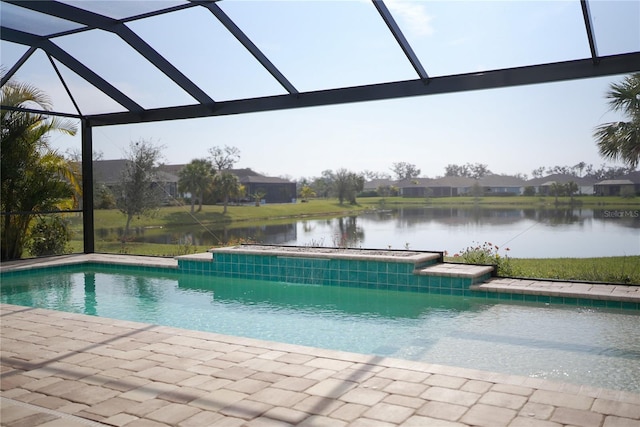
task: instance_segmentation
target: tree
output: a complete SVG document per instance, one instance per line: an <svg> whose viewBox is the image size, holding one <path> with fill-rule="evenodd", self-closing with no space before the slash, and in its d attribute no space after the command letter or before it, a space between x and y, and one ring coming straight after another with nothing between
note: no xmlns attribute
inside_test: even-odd
<svg viewBox="0 0 640 427"><path fill-rule="evenodd" d="M304 186L303 186L300 192L300 196L301 196L303 202L307 202L309 198L316 197L316 194L310 186L306 185Z"/></svg>
<svg viewBox="0 0 640 427"><path fill-rule="evenodd" d="M594 135L601 156L607 159L622 161L632 169L636 168L640 162L640 73L636 73L626 77L621 83L612 83L606 96L609 100L609 106L611 110L619 112L628 117L629 121L622 121L604 124L596 128Z"/></svg>
<svg viewBox="0 0 640 427"><path fill-rule="evenodd" d="M381 185L377 187L376 191L380 197L384 197L397 196L398 194L398 188L394 186L390 185Z"/></svg>
<svg viewBox="0 0 640 427"><path fill-rule="evenodd" d="M122 239L123 244L127 240L131 221L133 217L147 214L159 206L162 200L162 193L156 179L155 170L161 157L161 148L146 140L140 140L136 142L131 142L127 156L128 161L122 173L116 204L119 210L126 215L126 224Z"/></svg>
<svg viewBox="0 0 640 427"><path fill-rule="evenodd" d="M488 168L488 165L479 163L471 164L473 163L468 163L464 165L450 164L445 167L445 176L454 176L467 177L475 179L481 178L492 173Z"/></svg>
<svg viewBox="0 0 640 427"><path fill-rule="evenodd" d="M422 171L414 165L406 162L396 162L392 164L391 172L392 171L398 180L415 178L419 176Z"/></svg>
<svg viewBox="0 0 640 427"><path fill-rule="evenodd" d="M319 197L323 197L325 198L329 197L335 186L334 184L336 179L334 172L330 170L326 170L321 173L321 177L314 178L311 186Z"/></svg>
<svg viewBox="0 0 640 427"><path fill-rule="evenodd" d="M240 157L240 152L238 148L224 145L224 147L215 146L209 149L213 165L216 171L220 172L221 171L232 169L235 164L239 161Z"/></svg>
<svg viewBox="0 0 640 427"><path fill-rule="evenodd" d="M468 164L468 165L470 172L470 177L475 179L479 179L487 175L491 175L493 173L488 169L488 165L479 163L474 163L476 164Z"/></svg>
<svg viewBox="0 0 640 427"><path fill-rule="evenodd" d="M387 180L391 179L391 175L387 173L382 172L378 172L369 170L365 170L364 172L363 170L363 174L367 180L381 179L385 179Z"/></svg>
<svg viewBox="0 0 640 427"><path fill-rule="evenodd" d="M564 195L563 194L565 189L565 185L556 182L552 182L554 183L551 183L550 190L551 194L555 197L555 205L558 205L558 196Z"/></svg>
<svg viewBox="0 0 640 427"><path fill-rule="evenodd" d="M265 197L266 193L265 191L258 189L258 190L250 196L253 198L255 206L258 207L260 206L261 200Z"/></svg>
<svg viewBox="0 0 640 427"><path fill-rule="evenodd" d="M578 177L582 177L583 172L587 165L585 162L579 162L579 163L573 166L575 173Z"/></svg>
<svg viewBox="0 0 640 427"><path fill-rule="evenodd" d="M199 203L198 212L202 210L202 205L205 191L212 185L215 171L212 172L212 163L206 159L194 159L179 172L179 180L178 185L179 191L191 193L191 207L190 212L194 214L195 202L196 198Z"/></svg>
<svg viewBox="0 0 640 427"><path fill-rule="evenodd" d="M72 234L65 220L61 217L56 215L48 218L40 217L36 223L32 227L30 231L30 239L27 245L31 254L35 256L43 256L67 253L67 246Z"/></svg>
<svg viewBox="0 0 640 427"><path fill-rule="evenodd" d="M533 178L540 178L544 176L545 171L545 167L543 166L536 169L532 170L532 174L531 172Z"/></svg>
<svg viewBox="0 0 640 427"><path fill-rule="evenodd" d="M335 172L335 190L340 204L343 204L345 199L349 201L352 204L356 204L356 196L358 192L362 191L365 182L364 176L356 173L347 171L346 169L342 168Z"/></svg>
<svg viewBox="0 0 640 427"><path fill-rule="evenodd" d="M480 184L478 181L475 181L471 188L471 195L476 199L478 199L484 195L484 189Z"/></svg>
<svg viewBox="0 0 640 427"><path fill-rule="evenodd" d="M565 191L570 197L570 202L573 206L574 200L574 194L578 192L579 188L577 184L573 181L570 181L565 184Z"/></svg>
<svg viewBox="0 0 640 427"><path fill-rule="evenodd" d="M111 190L105 185L101 184L96 190L96 195L95 200L96 198L95 207L97 209L112 209L116 207L116 200Z"/></svg>
<svg viewBox="0 0 640 427"><path fill-rule="evenodd" d="M227 214L227 209L228 203L230 198L233 197L239 193L239 182L236 176L235 176L229 172L223 172L218 174L214 178L214 188L217 193L223 200L224 207L223 214Z"/></svg>
<svg viewBox="0 0 640 427"><path fill-rule="evenodd" d="M22 112L11 109L1 109L0 114L0 169L2 173L0 208L5 214L2 218L0 234L0 256L1 260L19 259L22 255L33 218L40 212L72 207L69 202L77 205L78 197L74 190L80 191L80 185L73 167L59 154L49 146L48 137L51 132L59 132L74 135L77 130L74 122L48 117L42 114ZM17 108L38 106L45 110L51 110L51 103L47 95L35 87L27 84L9 81L1 88L0 105Z"/></svg>

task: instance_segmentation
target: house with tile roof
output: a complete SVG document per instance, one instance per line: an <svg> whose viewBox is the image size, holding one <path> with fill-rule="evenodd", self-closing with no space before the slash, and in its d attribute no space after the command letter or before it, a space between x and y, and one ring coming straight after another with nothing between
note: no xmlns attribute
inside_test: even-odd
<svg viewBox="0 0 640 427"><path fill-rule="evenodd" d="M127 165L133 162L127 159L116 159L114 160L99 160L93 161L93 165L94 183L98 185L105 185L115 196L122 181L123 173ZM162 192L164 196L164 202L169 203L178 197L178 181L179 179L177 175L158 168L154 173L154 183L162 188Z"/></svg>
<svg viewBox="0 0 640 427"><path fill-rule="evenodd" d="M253 174L244 173L238 170L231 170L231 173L237 176L239 181L245 188L245 192L248 197L258 194L264 194L261 199L265 203L295 203L297 196L296 183L279 177L270 177L258 174L252 171Z"/></svg>
<svg viewBox="0 0 640 427"><path fill-rule="evenodd" d="M594 185L597 181L593 178L579 177L568 174L553 174L547 176L526 181L525 186L532 186L535 190L536 194L547 195L551 194L551 188L554 183L565 185L571 182L575 182L578 186L578 194L587 195L594 195Z"/></svg>
<svg viewBox="0 0 640 427"><path fill-rule="evenodd" d="M499 196L522 195L526 180L514 176L491 174L483 177L478 180L478 183L482 188L485 195Z"/></svg>
<svg viewBox="0 0 640 427"><path fill-rule="evenodd" d="M522 194L525 181L516 177L505 175L488 175L478 180L469 177L449 176L434 179L428 178L416 178L399 181L398 186L400 193L403 197L451 197L465 195L473 195L476 187L481 195L503 195L505 196Z"/></svg>
<svg viewBox="0 0 640 427"><path fill-rule="evenodd" d="M248 201L252 200L253 195L260 194L265 194L260 200L265 203L295 203L297 194L296 183L282 178L265 176L248 168L241 168L237 169L230 169L229 172L238 178L238 180L245 188L245 199ZM178 165L161 165L159 169L179 176L180 170L187 165L182 164Z"/></svg>
<svg viewBox="0 0 640 427"><path fill-rule="evenodd" d="M245 188L247 200L251 200L252 194L265 193L261 200L265 203L290 203L296 201L296 183L280 178L264 176L248 168L242 169L231 169L230 172L237 177L239 181ZM99 160L93 162L94 180L96 184L105 186L115 193L121 181L123 171L130 160L124 159L116 159L114 160ZM179 175L180 171L185 165L181 164L178 165L160 165L155 172L155 177L157 184L162 186L166 203L183 196L178 190Z"/></svg>
<svg viewBox="0 0 640 427"><path fill-rule="evenodd" d="M636 171L620 177L616 179L606 180L601 181L594 184L594 194L601 196L618 196L626 194L640 196L640 171Z"/></svg>

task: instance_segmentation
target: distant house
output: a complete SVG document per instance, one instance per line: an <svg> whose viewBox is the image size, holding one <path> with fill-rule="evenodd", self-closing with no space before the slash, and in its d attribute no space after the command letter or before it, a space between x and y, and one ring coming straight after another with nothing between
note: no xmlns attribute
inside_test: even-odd
<svg viewBox="0 0 640 427"><path fill-rule="evenodd" d="M454 176L447 176L433 179L427 185L432 196L437 197L451 197L460 195L464 195L470 192L470 190L474 183L473 178Z"/></svg>
<svg viewBox="0 0 640 427"><path fill-rule="evenodd" d="M623 177L624 178L628 179L634 183L634 185L635 195L640 196L640 170L636 171L635 171L628 174Z"/></svg>
<svg viewBox="0 0 640 427"><path fill-rule="evenodd" d="M123 173L127 165L133 162L127 159L117 159L115 160L101 160L93 161L93 168L94 182L99 185L103 185L109 189L117 197L118 188L122 182ZM167 203L178 197L178 176L174 174L165 171L158 168L154 174L154 184L161 187L164 198L164 202Z"/></svg>
<svg viewBox="0 0 640 427"><path fill-rule="evenodd" d="M497 175L493 174L480 178L477 183L482 187L484 194L491 195L522 195L525 184L525 180L517 177L506 175Z"/></svg>
<svg viewBox="0 0 640 427"><path fill-rule="evenodd" d="M250 169L244 169L233 169L229 171L237 177L239 181L245 188L247 198L251 198L253 194L265 193L261 200L267 203L290 203L296 200L296 183L284 179L264 176ZM125 159L101 160L93 162L94 180L95 184L104 185L116 194L117 189L121 182L123 172L127 164L132 161ZM160 165L155 172L155 184L161 186L165 195L165 203L182 196L178 191L179 173L185 165Z"/></svg>
<svg viewBox="0 0 640 427"><path fill-rule="evenodd" d="M627 179L616 179L612 180L604 180L599 182L594 185L595 194L599 196L618 196L627 192L635 192L634 184L631 180Z"/></svg>
<svg viewBox="0 0 640 427"><path fill-rule="evenodd" d="M570 182L576 183L578 187L578 194L586 195L590 195L594 194L594 186L596 180L589 178L578 177L568 174L553 174L545 177L532 179L526 182L524 186L529 186L534 188L537 194L546 195L551 194L551 188L553 184L560 184L564 185Z"/></svg>
<svg viewBox="0 0 640 427"><path fill-rule="evenodd" d="M595 194L601 196L616 196L628 194L640 195L640 171L635 171L631 173L612 180L604 180L599 182L594 185Z"/></svg>
<svg viewBox="0 0 640 427"><path fill-rule="evenodd" d="M265 176L257 173L249 169L237 169L229 171L236 176L241 184L245 187L245 193L250 199L253 195L260 194L265 194L260 198L266 203L295 203L297 194L296 183L282 178Z"/></svg>
<svg viewBox="0 0 640 427"><path fill-rule="evenodd" d="M288 203L295 202L296 198L296 183L281 178L273 177L269 177L258 173L249 168L244 168L240 169L230 169L229 172L238 178L238 180L245 188L246 199L251 199L254 194L265 193L261 199L266 203ZM181 164L176 165L160 165L159 170L178 176L183 167L187 165Z"/></svg>
<svg viewBox="0 0 640 427"><path fill-rule="evenodd" d="M366 182L365 181L362 192L377 192L381 188L388 188L397 187L397 181L389 179L374 179Z"/></svg>
<svg viewBox="0 0 640 427"><path fill-rule="evenodd" d="M403 197L426 197L430 195L427 189L428 185L432 180L428 178L411 178L398 181L397 184L399 195Z"/></svg>
<svg viewBox="0 0 640 427"><path fill-rule="evenodd" d="M481 195L517 195L522 193L524 180L512 176L498 175L489 175L479 180L467 177L453 176L448 176L434 179L426 178L416 178L399 181L398 186L402 197L451 197L463 195L470 195L474 194L474 188L477 188Z"/></svg>

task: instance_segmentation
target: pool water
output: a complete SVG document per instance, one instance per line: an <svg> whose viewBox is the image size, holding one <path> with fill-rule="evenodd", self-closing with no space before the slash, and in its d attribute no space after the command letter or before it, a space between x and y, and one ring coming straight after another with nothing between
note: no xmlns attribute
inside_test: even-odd
<svg viewBox="0 0 640 427"><path fill-rule="evenodd" d="M81 271L76 267L67 272L36 272L2 278L0 301L6 303L64 311L304 345L542 378L636 392L640 391L640 314L635 312L588 308L504 303L493 300L393 291L269 282L172 273L116 272L112 269L88 267Z"/></svg>

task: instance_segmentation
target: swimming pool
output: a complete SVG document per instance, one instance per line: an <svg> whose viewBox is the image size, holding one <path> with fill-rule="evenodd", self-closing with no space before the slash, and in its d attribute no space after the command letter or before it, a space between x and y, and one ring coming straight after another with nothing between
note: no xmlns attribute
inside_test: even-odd
<svg viewBox="0 0 640 427"><path fill-rule="evenodd" d="M65 311L319 347L550 379L622 390L640 391L640 315L630 311L520 304L505 304L495 300L372 289L283 283L166 272L118 271L113 268L75 266L53 271L39 271L2 277L1 302Z"/></svg>

